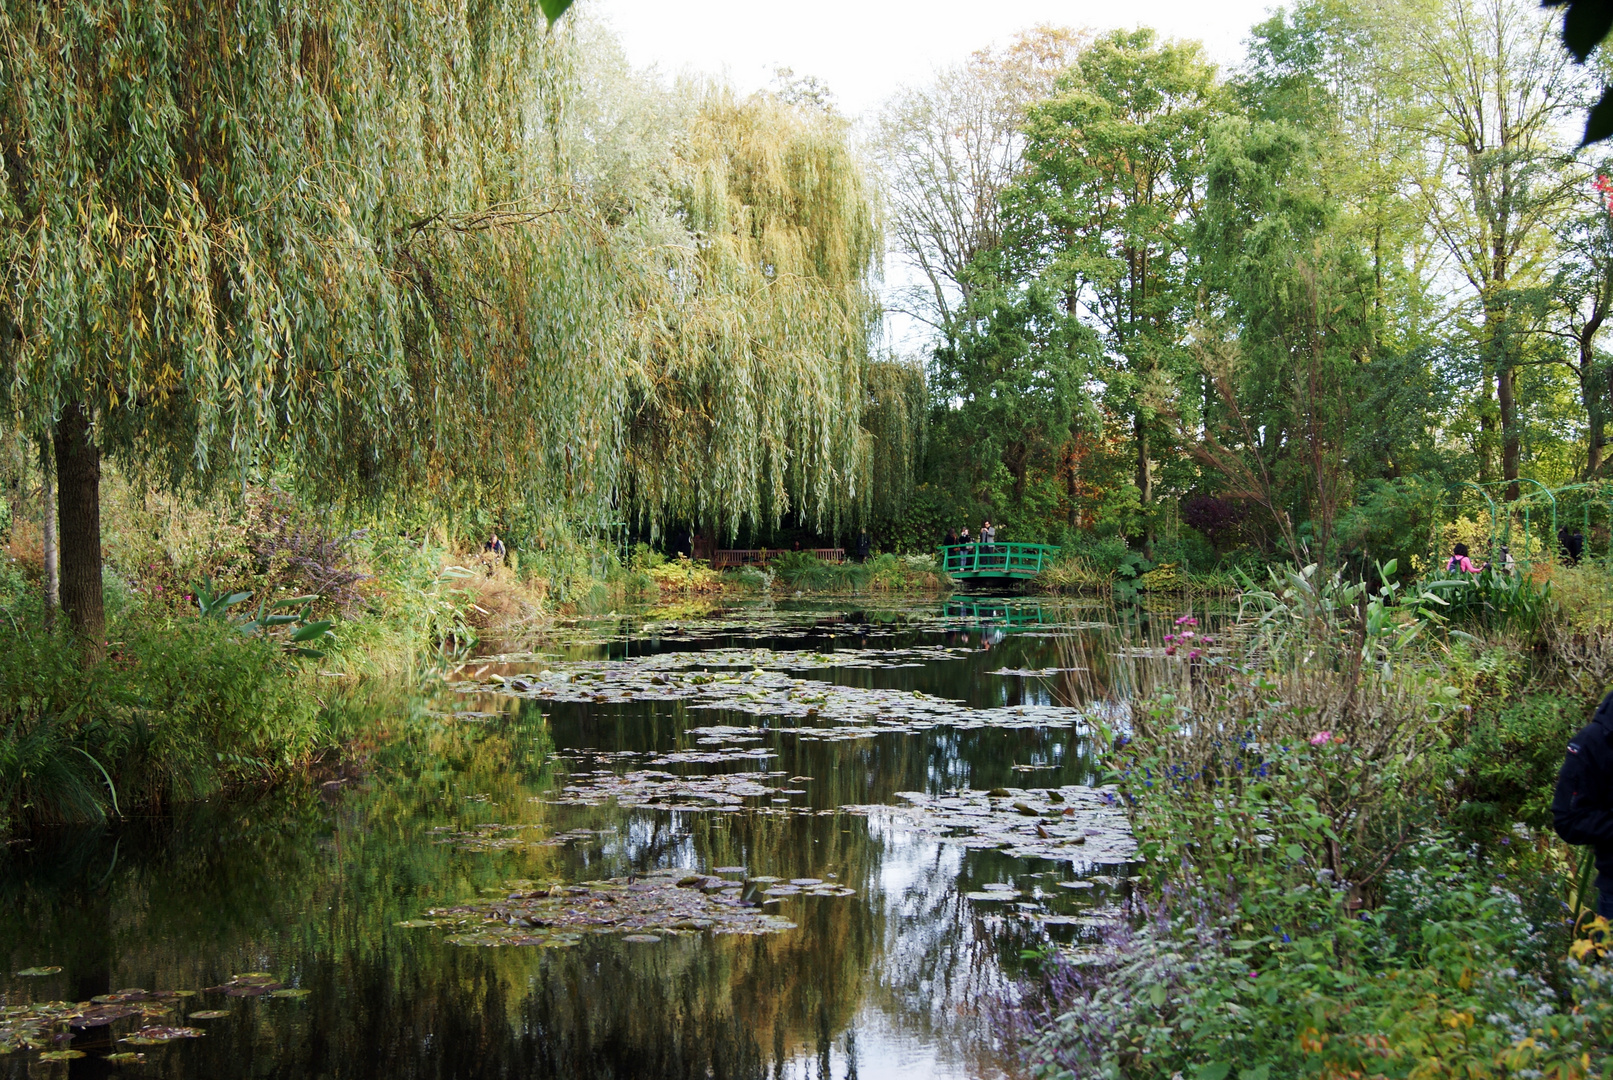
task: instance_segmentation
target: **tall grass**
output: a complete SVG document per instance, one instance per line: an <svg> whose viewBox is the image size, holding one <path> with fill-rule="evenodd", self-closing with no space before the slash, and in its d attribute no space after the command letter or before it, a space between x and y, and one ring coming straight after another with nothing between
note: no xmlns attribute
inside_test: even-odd
<svg viewBox="0 0 1613 1080"><path fill-rule="evenodd" d="M73 643L63 636L0 619L0 831L26 823L92 820L153 809L171 802L202 798L230 785L277 779L335 741L334 722L342 703L327 704L276 644L243 636L223 622L198 618L158 621L135 618L115 627L106 660L86 667Z"/></svg>

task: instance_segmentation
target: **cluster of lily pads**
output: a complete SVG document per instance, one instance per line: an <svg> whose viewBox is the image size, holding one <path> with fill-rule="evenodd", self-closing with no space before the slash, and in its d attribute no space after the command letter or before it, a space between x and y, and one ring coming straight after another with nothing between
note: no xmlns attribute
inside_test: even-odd
<svg viewBox="0 0 1613 1080"><path fill-rule="evenodd" d="M531 847L557 847L579 841L586 841L614 833L615 829L597 829L579 828L557 833L541 833L543 826L531 824L482 823L458 830L443 826L432 828L434 842L473 852L491 852L515 850ZM533 835L534 830L540 831L540 835Z"/></svg>
<svg viewBox="0 0 1613 1080"><path fill-rule="evenodd" d="M178 1026L171 1023L184 1003L198 995L194 990L151 990L131 987L80 1002L50 1001L0 1005L0 1056L22 1050L39 1052L39 1061L68 1061L86 1057L87 1053L70 1045L79 1034L131 1020L127 1032L114 1041L132 1047L151 1047L202 1036L203 1030L193 1026ZM207 988L202 993L238 997L302 998L311 991L286 985L267 972L240 973L221 985ZM103 1055L103 1060L113 1064L136 1064L146 1060L140 1051L121 1051ZM191 1021L215 1020L231 1015L228 1009L207 1009L188 1012L184 1018ZM60 966L28 968L16 973L20 977L40 977L59 974Z"/></svg>
<svg viewBox="0 0 1613 1080"><path fill-rule="evenodd" d="M787 777L785 772L757 772L729 773L706 776L681 776L660 770L638 770L620 774L612 772L573 773L562 792L545 800L558 805L597 806L613 803L625 807L647 807L669 809L736 810L744 807L747 799L767 799L776 803L788 803L791 797L807 795L807 789L796 787L776 787L764 782ZM788 780L791 785L811 778L798 777Z"/></svg>
<svg viewBox="0 0 1613 1080"><path fill-rule="evenodd" d="M965 789L942 795L913 792L897 792L905 806L867 805L841 808L925 834L956 841L970 848L1000 850L1014 858L1062 861L1078 864L1111 864L1127 861L1137 848L1127 821L1109 789L1069 785L1054 789L993 788L985 791Z"/></svg>
<svg viewBox="0 0 1613 1080"><path fill-rule="evenodd" d="M581 942L586 934L622 934L620 941L651 944L665 937L698 933L755 935L793 929L796 925L767 908L791 896L847 897L856 891L820 878L783 879L746 874L743 867L723 867L710 874L690 874L673 870L573 884L538 884L528 881L508 882L509 894L430 910L421 918L400 923L406 927L438 927L453 930L447 941L459 945L567 947Z"/></svg>
<svg viewBox="0 0 1613 1080"><path fill-rule="evenodd" d="M819 680L795 679L780 672L755 667L749 672L671 668L638 660L581 662L519 676L500 676L488 683L459 683L460 692L508 694L542 701L589 704L681 701L691 708L718 710L802 721L814 726L793 729L802 737L853 738L888 732L921 733L940 726L968 730L986 728L1069 728L1084 721L1086 712L1055 705L1025 705L980 709L917 691L844 686Z"/></svg>

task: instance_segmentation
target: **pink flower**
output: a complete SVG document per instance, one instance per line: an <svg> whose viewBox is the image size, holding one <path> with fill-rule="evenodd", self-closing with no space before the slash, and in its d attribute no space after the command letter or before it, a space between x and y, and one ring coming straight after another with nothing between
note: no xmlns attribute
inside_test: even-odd
<svg viewBox="0 0 1613 1080"><path fill-rule="evenodd" d="M1175 625L1180 626L1197 626L1197 619L1189 615L1184 615L1175 620Z"/></svg>
<svg viewBox="0 0 1613 1080"><path fill-rule="evenodd" d="M1200 658L1201 654L1200 650L1194 649L1189 654L1189 660L1196 660Z"/></svg>
<svg viewBox="0 0 1613 1080"><path fill-rule="evenodd" d="M1311 737L1309 741L1312 746L1322 746L1327 744L1332 738L1332 732L1325 730L1318 732Z"/></svg>
<svg viewBox="0 0 1613 1080"><path fill-rule="evenodd" d="M1174 656L1176 652L1176 646L1173 644L1166 647L1164 651L1166 656Z"/></svg>

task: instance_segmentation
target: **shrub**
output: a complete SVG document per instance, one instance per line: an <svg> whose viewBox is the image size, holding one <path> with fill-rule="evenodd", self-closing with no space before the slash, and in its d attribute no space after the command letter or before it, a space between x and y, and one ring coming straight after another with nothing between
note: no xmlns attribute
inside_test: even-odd
<svg viewBox="0 0 1613 1080"><path fill-rule="evenodd" d="M1464 742L1453 751L1452 762L1461 773L1456 793L1460 800L1454 820L1471 829L1481 829L1490 836L1509 832L1513 822L1520 822L1532 829L1549 831L1551 824L1550 806L1556 777L1569 739L1590 718L1586 700L1576 695L1542 691L1512 700L1491 701L1473 710Z"/></svg>
<svg viewBox="0 0 1613 1080"><path fill-rule="evenodd" d="M328 743L323 710L277 643L243 635L223 621L197 618L148 622L137 618L115 625L106 660L86 668L68 638L0 621L0 817L4 822L93 820L114 812L203 797L227 785L279 777Z"/></svg>
<svg viewBox="0 0 1613 1080"><path fill-rule="evenodd" d="M646 571L661 592L703 593L720 591L722 587L722 575L711 568L708 562L680 557L654 566Z"/></svg>

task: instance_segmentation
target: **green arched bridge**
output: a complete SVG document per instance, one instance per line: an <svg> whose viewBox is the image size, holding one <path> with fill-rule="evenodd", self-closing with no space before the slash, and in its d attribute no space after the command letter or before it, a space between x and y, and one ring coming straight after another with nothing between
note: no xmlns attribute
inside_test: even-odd
<svg viewBox="0 0 1613 1080"><path fill-rule="evenodd" d="M987 545L976 543L938 546L942 568L955 579L966 580L989 579L1031 579L1055 560L1060 550L1059 546L1019 543L998 543Z"/></svg>

